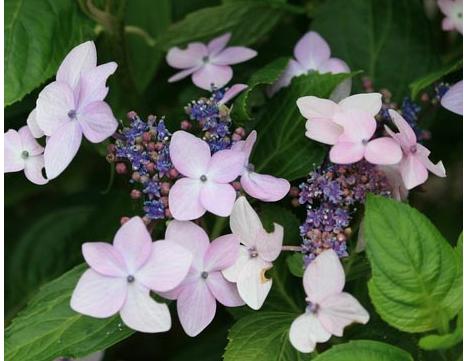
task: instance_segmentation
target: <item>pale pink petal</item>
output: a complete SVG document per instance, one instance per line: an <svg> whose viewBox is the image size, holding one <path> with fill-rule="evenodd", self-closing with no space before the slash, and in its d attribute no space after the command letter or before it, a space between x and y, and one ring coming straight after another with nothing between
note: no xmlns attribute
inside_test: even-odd
<svg viewBox="0 0 464 361"><path fill-rule="evenodd" d="M455 24L450 17L445 17L442 21L442 30L447 31L453 31L455 28Z"/></svg>
<svg viewBox="0 0 464 361"><path fill-rule="evenodd" d="M322 118L326 120L331 120L334 115L338 110L338 105L332 101L328 99L319 98L314 96L305 96L297 99L296 103L302 116L308 119L318 118Z"/></svg>
<svg viewBox="0 0 464 361"><path fill-rule="evenodd" d="M350 69L347 64L343 60L336 58L331 58L326 61L320 66L319 71L321 73L325 73L327 72L335 74L342 73L349 73Z"/></svg>
<svg viewBox="0 0 464 361"><path fill-rule="evenodd" d="M105 102L101 101L96 101L86 105L85 107L79 110L77 117L85 137L92 143L100 143L112 135L116 131L118 124L109 105Z"/></svg>
<svg viewBox="0 0 464 361"><path fill-rule="evenodd" d="M45 135L50 136L63 125L71 121L69 114L71 111L76 110L76 106L72 89L67 83L55 81L46 86L39 94L36 104L36 120L39 128L43 131Z"/></svg>
<svg viewBox="0 0 464 361"><path fill-rule="evenodd" d="M146 226L140 217L137 216L132 218L121 226L118 230L114 238L113 243L114 246L124 258L128 272L132 275L141 268L150 256L152 251L152 242L150 234L147 229Z"/></svg>
<svg viewBox="0 0 464 361"><path fill-rule="evenodd" d="M239 255L239 246L240 248L239 240L237 236L232 234L228 234L219 237L212 241L207 250L205 254L204 261L204 265L205 271L209 272L214 271L220 271L233 265L236 261Z"/></svg>
<svg viewBox="0 0 464 361"><path fill-rule="evenodd" d="M229 88L224 94L223 98L217 103L219 104L225 104L236 96L243 91L249 87L245 84L235 84Z"/></svg>
<svg viewBox="0 0 464 361"><path fill-rule="evenodd" d="M319 306L317 313L317 317L325 330L336 336L341 337L343 336L343 329L347 326L355 322L363 324L367 323L369 319L369 314L355 298L348 293L342 292L342 293L330 296L324 299L323 301Z"/></svg>
<svg viewBox="0 0 464 361"><path fill-rule="evenodd" d="M231 36L231 32L229 32L222 35L211 40L207 45L209 56L213 56L217 54L223 50L226 46L229 41Z"/></svg>
<svg viewBox="0 0 464 361"><path fill-rule="evenodd" d="M400 164L400 172L404 183L407 189L409 190L423 183L427 180L428 176L428 172L426 166L422 164L420 158L414 155L410 154L404 156Z"/></svg>
<svg viewBox="0 0 464 361"><path fill-rule="evenodd" d="M282 250L283 239L284 233L284 228L280 225L276 223L273 223L274 231L270 233L268 233L263 229L257 237L256 248L258 252L259 257L269 262L273 261L278 257Z"/></svg>
<svg viewBox="0 0 464 361"><path fill-rule="evenodd" d="M97 272L105 276L122 277L128 276L127 268L122 254L110 244L103 242L87 242L82 245L82 252L85 260L90 267Z"/></svg>
<svg viewBox="0 0 464 361"><path fill-rule="evenodd" d="M291 82L293 78L303 74L307 71L298 62L291 58L287 66L276 82L267 88L267 94L271 97L282 88L287 87Z"/></svg>
<svg viewBox="0 0 464 361"><path fill-rule="evenodd" d="M408 195L408 191L405 186L400 173L399 169L399 165L392 165L388 166L379 166L378 169L384 173L387 178L388 182L392 189L392 194L393 198L399 201L403 201L407 199Z"/></svg>
<svg viewBox="0 0 464 361"><path fill-rule="evenodd" d="M96 47L93 41L87 41L73 48L67 55L61 64L57 72L56 79L58 81L66 82L73 90L76 87L82 74L96 67L97 63Z"/></svg>
<svg viewBox="0 0 464 361"><path fill-rule="evenodd" d="M40 138L45 135L38 125L36 117L36 109L34 108L29 115L27 119L27 124L32 134L35 138Z"/></svg>
<svg viewBox="0 0 464 361"><path fill-rule="evenodd" d="M310 31L303 36L297 43L294 50L294 55L297 61L307 70L318 70L321 65L330 58L330 50L329 46L325 40L316 32Z"/></svg>
<svg viewBox="0 0 464 361"><path fill-rule="evenodd" d="M201 66L197 66L195 67L189 68L181 71L175 74L168 79L168 82L175 82L185 78L197 71L197 70L201 68Z"/></svg>
<svg viewBox="0 0 464 361"><path fill-rule="evenodd" d="M448 15L449 15L452 13L453 9L453 0L437 0L437 4L443 14Z"/></svg>
<svg viewBox="0 0 464 361"><path fill-rule="evenodd" d="M337 164L351 164L361 160L364 156L365 146L361 143L357 143L339 142L332 147L329 153L330 161Z"/></svg>
<svg viewBox="0 0 464 361"><path fill-rule="evenodd" d="M238 294L237 286L233 283L226 280L223 275L219 272L213 272L208 275L206 282L207 286L218 302L228 307L234 307L241 306L245 304Z"/></svg>
<svg viewBox="0 0 464 361"><path fill-rule="evenodd" d="M228 281L236 283L238 280L240 274L248 261L250 257L249 251L248 251L247 247L243 246L239 246L239 255L235 263L231 266L223 270L222 273L223 275Z"/></svg>
<svg viewBox="0 0 464 361"><path fill-rule="evenodd" d="M241 185L244 191L251 196L265 202L275 202L281 200L289 192L290 184L286 179L274 177L269 175L264 175L253 172L246 171L241 177L240 180Z"/></svg>
<svg viewBox="0 0 464 361"><path fill-rule="evenodd" d="M216 301L209 289L206 283L202 278L197 282L186 286L180 294L177 300L177 309L180 322L186 334L192 337L197 335L210 324L214 317L216 310Z"/></svg>
<svg viewBox="0 0 464 361"><path fill-rule="evenodd" d="M394 110L390 109L389 114L393 122L401 134L397 134L397 139L399 139L401 143L402 147L407 148L416 145L417 139L414 131L404 118L400 114Z"/></svg>
<svg viewBox="0 0 464 361"><path fill-rule="evenodd" d="M201 65L203 62L203 57L208 56L208 51L207 47L203 44L198 42L188 44L187 49L181 49L177 47L170 49L166 57L167 63L172 67L180 69L185 69L195 67Z"/></svg>
<svg viewBox="0 0 464 361"><path fill-rule="evenodd" d="M4 135L4 173L15 172L23 170L25 165L24 159L21 157L23 151L22 146L21 139L19 133L15 130L9 129Z"/></svg>
<svg viewBox="0 0 464 361"><path fill-rule="evenodd" d="M87 269L80 278L72 294L70 305L73 310L82 314L98 318L104 318L112 316L121 309L126 299L127 289L127 282L125 278L113 277L109 277L102 275L91 269Z"/></svg>
<svg viewBox="0 0 464 361"><path fill-rule="evenodd" d="M266 277L265 272L272 267L271 263L265 261L259 257L256 257L248 259L239 275L237 282L238 291L240 296L247 305L256 311L261 308L272 286L272 280L267 278Z"/></svg>
<svg viewBox="0 0 464 361"><path fill-rule="evenodd" d="M19 133L21 139L22 149L28 152L29 156L34 156L42 154L44 150L44 148L37 142L28 126L24 126L19 129L18 133Z"/></svg>
<svg viewBox="0 0 464 361"><path fill-rule="evenodd" d="M313 352L316 346L316 343L320 343L328 341L330 339L331 335L321 324L314 314L307 312L297 317L292 323L289 332L289 338L292 345L299 351L305 353Z"/></svg>
<svg viewBox="0 0 464 361"><path fill-rule="evenodd" d="M231 65L239 63L244 62L256 56L257 52L254 50L249 48L238 46L231 46L233 47L228 47L223 50L216 55L210 56L210 60L212 64L219 65Z"/></svg>
<svg viewBox="0 0 464 361"><path fill-rule="evenodd" d="M336 252L330 249L324 251L319 255L309 264L304 273L303 282L304 288L309 300L314 303L320 304L327 297L341 293L344 287L345 281L345 276L343 268Z"/></svg>
<svg viewBox="0 0 464 361"><path fill-rule="evenodd" d="M207 143L201 139L185 131L176 131L172 136L169 148L171 160L176 169L183 175L193 178L200 178L200 176L206 174L211 157L210 149Z"/></svg>
<svg viewBox="0 0 464 361"><path fill-rule="evenodd" d="M185 278L191 266L193 256L190 251L174 242L168 241L157 241L152 243L152 250L150 256L141 268L135 274L135 278L145 286L156 292L165 292L173 289L179 285Z"/></svg>
<svg viewBox="0 0 464 361"><path fill-rule="evenodd" d="M70 121L63 124L61 127L54 131L53 135L48 138L44 152L45 168L48 180L54 179L64 171L76 155L82 140L82 132L80 126L77 121Z"/></svg>
<svg viewBox="0 0 464 361"><path fill-rule="evenodd" d="M236 197L236 192L234 188L229 184L223 184L211 182L206 182L201 190L200 196L200 200L203 207L210 212L214 214L222 217L226 217L230 216Z"/></svg>
<svg viewBox="0 0 464 361"><path fill-rule="evenodd" d="M43 155L34 156L30 157L25 161L24 172L27 179L33 183L38 185L42 185L48 183L48 179L45 178L43 174L44 164L44 159Z"/></svg>
<svg viewBox="0 0 464 361"><path fill-rule="evenodd" d="M425 167L431 172L436 175L440 177L446 177L446 171L442 162L443 161L440 161L436 164L433 163L429 158L430 151L425 147L421 144L416 144L417 150L417 156Z"/></svg>
<svg viewBox="0 0 464 361"><path fill-rule="evenodd" d="M382 95L379 93L364 93L360 94L356 94L348 97L342 100L339 104L343 110L358 110L363 111L367 113L373 117L379 112L382 106Z"/></svg>
<svg viewBox="0 0 464 361"><path fill-rule="evenodd" d="M192 79L193 83L198 87L206 90L211 91L212 87L221 88L227 84L232 78L233 74L232 67L225 65L218 65L207 63L201 68L194 73L193 72Z"/></svg>
<svg viewBox="0 0 464 361"><path fill-rule="evenodd" d="M242 152L238 152L228 149L217 152L212 156L208 166L207 176L208 180L217 183L227 183L231 182L237 178L242 172L245 166L247 158L246 154Z"/></svg>
<svg viewBox="0 0 464 361"><path fill-rule="evenodd" d="M175 184L172 187L169 193L169 208L175 220L193 220L202 216L206 211L206 210L201 201L200 197L203 186L200 180L186 178L182 178L177 180Z"/></svg>
<svg viewBox="0 0 464 361"><path fill-rule="evenodd" d="M377 126L375 118L366 112L352 109L337 113L333 116L333 121L343 127L343 134L339 137L338 142L349 142L368 141L374 134Z"/></svg>
<svg viewBox="0 0 464 361"><path fill-rule="evenodd" d="M256 240L263 228L262 224L257 214L248 202L245 196L241 196L235 202L230 219L230 227L233 233L239 237L240 242L248 247L256 246Z"/></svg>
<svg viewBox="0 0 464 361"><path fill-rule="evenodd" d="M251 154L252 150L257 138L257 133L254 129L248 136L245 141L238 141L232 145L231 149L235 151L243 152L246 154L246 158L245 163L248 164L248 160Z"/></svg>
<svg viewBox="0 0 464 361"><path fill-rule="evenodd" d="M463 81L460 81L455 84L449 88L449 89L441 99L441 105L445 108L459 115L463 115Z"/></svg>
<svg viewBox="0 0 464 361"><path fill-rule="evenodd" d="M168 331L171 327L171 319L168 307L166 304L158 302L151 298L149 289L137 282L128 285L127 290L127 299L120 312L121 320L130 328L140 332L155 333Z"/></svg>
<svg viewBox="0 0 464 361"><path fill-rule="evenodd" d="M309 138L318 141L322 143L331 145L335 144L340 136L343 132L343 127L337 124L330 120L323 118L314 118L306 121L306 131L305 135Z"/></svg>
<svg viewBox="0 0 464 361"><path fill-rule="evenodd" d="M402 151L400 146L394 139L387 137L381 137L370 141L366 146L365 152L364 156L367 161L373 164L386 165L390 165L399 163L402 157Z"/></svg>
<svg viewBox="0 0 464 361"><path fill-rule="evenodd" d="M98 66L82 74L79 86L79 107L81 108L90 103L97 101L103 101L108 93L109 89L106 85L106 82L109 76L115 72L117 68L117 64L114 62L110 62Z"/></svg>

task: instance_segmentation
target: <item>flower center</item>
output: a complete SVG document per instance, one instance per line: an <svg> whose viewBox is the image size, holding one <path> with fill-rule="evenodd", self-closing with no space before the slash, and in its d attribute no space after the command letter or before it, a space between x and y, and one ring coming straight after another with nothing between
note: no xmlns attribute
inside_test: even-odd
<svg viewBox="0 0 464 361"><path fill-rule="evenodd" d="M203 183L207 181L207 176L205 175L201 175L200 178L201 182L203 182Z"/></svg>
<svg viewBox="0 0 464 361"><path fill-rule="evenodd" d="M256 258L258 255L258 253L255 247L253 247L249 249L248 248L249 256L252 258Z"/></svg>
<svg viewBox="0 0 464 361"><path fill-rule="evenodd" d="M201 273L201 278L205 279L205 281L208 277L208 272L204 271Z"/></svg>
<svg viewBox="0 0 464 361"><path fill-rule="evenodd" d="M367 139L363 139L362 142L363 145L367 145L369 141Z"/></svg>
<svg viewBox="0 0 464 361"><path fill-rule="evenodd" d="M29 156L29 152L25 150L23 151L22 151L21 155L22 159L27 159Z"/></svg>
<svg viewBox="0 0 464 361"><path fill-rule="evenodd" d="M132 275L128 275L127 278L127 282L129 283L133 283L135 281L135 277Z"/></svg>
<svg viewBox="0 0 464 361"><path fill-rule="evenodd" d="M417 152L417 148L416 145L412 145L414 146L411 146L409 150L410 150L411 153L416 153Z"/></svg>
<svg viewBox="0 0 464 361"><path fill-rule="evenodd" d="M67 114L70 119L76 119L76 114L77 116L76 110L70 110Z"/></svg>
<svg viewBox="0 0 464 361"><path fill-rule="evenodd" d="M203 56L202 60L204 63L208 63L209 61L209 56Z"/></svg>
<svg viewBox="0 0 464 361"><path fill-rule="evenodd" d="M318 310L319 309L319 305L315 303L313 303L308 300L307 299L307 303L306 312L315 314Z"/></svg>

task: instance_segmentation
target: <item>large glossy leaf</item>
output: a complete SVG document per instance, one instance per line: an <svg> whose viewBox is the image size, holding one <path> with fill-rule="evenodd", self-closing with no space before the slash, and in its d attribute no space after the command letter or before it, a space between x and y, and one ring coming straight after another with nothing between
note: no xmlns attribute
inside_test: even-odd
<svg viewBox="0 0 464 361"><path fill-rule="evenodd" d="M329 43L333 54L347 62L351 69L362 69L373 81L376 89L385 88L389 89L395 99L399 100L408 94L408 87L410 83L434 69L438 64L437 54L431 39L431 26L424 13L422 2L417 0L329 0L322 4L315 16L312 29L320 33ZM356 91L362 91L358 83L354 83L358 85Z"/></svg>
<svg viewBox="0 0 464 361"><path fill-rule="evenodd" d="M83 264L66 273L62 276L41 288L25 309L16 317L5 331L5 361L49 361L61 356L70 357L81 357L96 351L102 350L130 336L133 331L124 326L118 315L104 320L84 316L73 311L69 305L72 292L80 276L87 267Z"/></svg>
<svg viewBox="0 0 464 361"><path fill-rule="evenodd" d="M446 329L449 319L456 315L461 306L462 286L459 275L458 260L452 248L430 221L415 209L396 201L375 196L369 196L366 206L365 231L368 257L372 268L372 277L369 283L369 294L378 313L387 323L403 331L412 332L422 332L434 329Z"/></svg>
<svg viewBox="0 0 464 361"><path fill-rule="evenodd" d="M92 29L93 25L80 11L76 1L57 0L5 0L5 52L4 67L5 82L4 86L5 92L4 98L6 106L20 100L27 94L53 76L62 60L71 48L80 43L93 37Z"/></svg>

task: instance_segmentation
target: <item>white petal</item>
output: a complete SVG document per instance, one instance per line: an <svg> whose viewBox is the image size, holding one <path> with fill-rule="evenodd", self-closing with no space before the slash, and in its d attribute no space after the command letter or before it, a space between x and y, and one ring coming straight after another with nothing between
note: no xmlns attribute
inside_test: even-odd
<svg viewBox="0 0 464 361"><path fill-rule="evenodd" d="M42 185L48 183L48 179L45 178L43 174L44 164L44 158L42 154L37 156L33 156L28 158L25 162L25 166L24 170L26 178L30 181L35 184Z"/></svg>
<svg viewBox="0 0 464 361"><path fill-rule="evenodd" d="M240 246L239 251L239 256L236 261L233 265L223 270L222 273L227 280L231 282L237 282L239 278L239 276L241 272L250 258L249 253L246 247L244 246Z"/></svg>
<svg viewBox="0 0 464 361"><path fill-rule="evenodd" d="M27 124L32 134L35 138L40 138L44 136L44 132L42 130L38 125L36 117L36 109L34 108L29 115L27 119Z"/></svg>
<svg viewBox="0 0 464 361"><path fill-rule="evenodd" d="M9 129L4 135L4 172L15 172L23 170L25 163L21 156L22 150L23 152L20 135L16 130Z"/></svg>
<svg viewBox="0 0 464 361"><path fill-rule="evenodd" d="M379 93L364 93L362 94L356 94L348 97L342 100L339 104L344 110L348 110L352 109L357 110L361 110L367 112L369 115L374 116L380 111L382 104L382 95Z"/></svg>
<svg viewBox="0 0 464 361"><path fill-rule="evenodd" d="M263 260L258 257L248 259L239 275L237 282L238 291L240 296L247 305L256 311L261 308L272 286L272 280L265 277L265 271L271 268L272 264Z"/></svg>
<svg viewBox="0 0 464 361"><path fill-rule="evenodd" d="M263 228L262 224L257 214L248 202L246 198L242 196L237 199L234 205L230 218L230 227L233 233L239 237L241 243L249 247L252 247L256 245L256 238Z"/></svg>
<svg viewBox="0 0 464 361"><path fill-rule="evenodd" d="M70 51L61 64L57 72L56 79L67 83L74 89L77 85L82 73L90 70L96 66L97 60L96 48L93 41L87 41L75 47Z"/></svg>
<svg viewBox="0 0 464 361"><path fill-rule="evenodd" d="M279 255L282 249L283 238L284 234L284 228L280 225L274 222L274 231L271 233L267 233L264 229L260 234L257 239L256 248L260 257L266 261L271 262L275 260Z"/></svg>
<svg viewBox="0 0 464 361"><path fill-rule="evenodd" d="M305 353L310 353L315 349L316 343L324 342L328 341L331 335L323 327L313 313L306 313L296 318L292 323L289 333L290 343L299 351Z"/></svg>

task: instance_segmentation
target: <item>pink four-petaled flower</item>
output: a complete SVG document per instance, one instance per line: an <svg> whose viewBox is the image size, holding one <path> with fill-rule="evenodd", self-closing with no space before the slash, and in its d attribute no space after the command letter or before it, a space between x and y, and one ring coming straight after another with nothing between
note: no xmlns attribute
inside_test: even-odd
<svg viewBox="0 0 464 361"><path fill-rule="evenodd" d="M463 34L463 0L438 0L437 4L442 12L445 16L442 22L442 29L446 31L451 31L455 30Z"/></svg>
<svg viewBox="0 0 464 361"><path fill-rule="evenodd" d="M452 85L444 95L441 100L441 105L445 108L459 115L463 115L463 82L462 80Z"/></svg>

